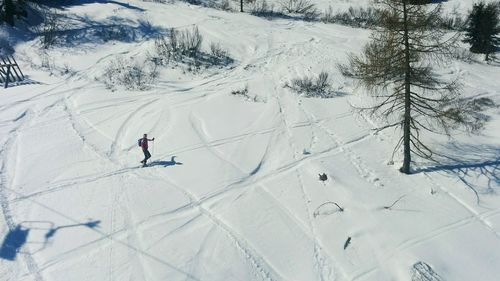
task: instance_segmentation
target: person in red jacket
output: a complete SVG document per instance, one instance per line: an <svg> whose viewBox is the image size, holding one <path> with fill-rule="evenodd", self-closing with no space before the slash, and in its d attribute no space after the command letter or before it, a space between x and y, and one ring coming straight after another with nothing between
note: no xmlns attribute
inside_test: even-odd
<svg viewBox="0 0 500 281"><path fill-rule="evenodd" d="M145 157L144 160L141 161L142 164L143 162L143 166L146 166L147 164L147 160L152 157L151 156L150 152L148 150L148 142L150 141L154 141L154 136L152 139L148 139L147 136L147 134L144 134L143 138L139 140L139 144L141 147Z"/></svg>

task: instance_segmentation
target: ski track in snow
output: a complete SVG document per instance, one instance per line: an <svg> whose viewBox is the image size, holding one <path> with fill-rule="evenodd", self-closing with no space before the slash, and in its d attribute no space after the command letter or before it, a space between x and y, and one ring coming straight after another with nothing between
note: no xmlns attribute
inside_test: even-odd
<svg viewBox="0 0 500 281"><path fill-rule="evenodd" d="M249 242L244 239L236 233L233 229L207 208L199 204L195 204L196 208L205 216L211 220L217 227L224 231L233 242L235 246L244 256L256 270L260 273L262 280L285 280L266 259L250 246ZM169 185L175 187L179 191L188 196L191 202L198 202L199 200L196 196L185 189L170 181L165 178L165 181L169 183Z"/></svg>
<svg viewBox="0 0 500 281"><path fill-rule="evenodd" d="M115 137L111 144L110 150L108 155L113 158L117 158L116 154L118 153L117 145L117 141L118 142L123 139L123 136L127 133L126 128L130 126L130 121L137 115L144 110L146 110L148 106L155 105L153 104L159 100L159 98L154 98L156 99L149 100L143 103L127 116L124 122L119 127Z"/></svg>
<svg viewBox="0 0 500 281"><path fill-rule="evenodd" d="M194 121L195 119L191 118L192 123L195 130L200 138L206 146L215 156L223 161L228 163L235 168L244 173L241 168L236 165L220 154L220 153L213 149L213 146L207 144L208 142L205 136L201 133L202 129L195 125ZM314 236L314 230L312 230L313 240L315 245L314 248L315 256L318 263L320 263L321 276L321 280L333 280L331 276L331 270L326 270L328 275L330 276L329 279L324 279L323 271L325 271L326 267L325 263L320 253L321 249L318 245L317 239ZM285 214L285 215L289 217L302 229L307 233L307 232L301 222L287 211L287 209L268 192L262 184L259 185L263 186L263 190L277 205ZM308 206L306 211L307 211L309 218L309 227L312 228L310 213ZM305 192L298 170L297 171L302 191ZM245 193L251 191L248 189L246 189L243 194L238 195L241 196ZM305 198L305 193L304 194L304 198L307 202L311 200ZM288 131L288 126L286 123L285 125ZM251 186L260 186L255 184L254 184ZM250 177L251 176L256 173L251 173Z"/></svg>
<svg viewBox="0 0 500 281"><path fill-rule="evenodd" d="M10 135L0 152L2 158L2 165L0 171L0 202L4 219L10 231L12 231L16 228L17 224L13 218L11 209L6 192L9 187L9 183L14 181L15 175L15 168L10 179L7 176L7 163L16 165L17 161L17 151L16 154L16 160L12 160L11 151L15 144L19 133L24 127L29 125L32 118L33 112L27 112L22 119L18 120L21 124L14 129L8 134ZM30 253L29 246L24 245L26 250L20 253L22 257L30 275L37 281L43 281L43 279L37 264L34 258Z"/></svg>
<svg viewBox="0 0 500 281"><path fill-rule="evenodd" d="M317 231L315 228L313 221L311 207L310 209L309 205L311 201L306 193L301 173L298 167L295 171L302 194L304 202L305 210L307 214L307 218L311 232L313 236L314 248L314 253L315 263L317 267L316 270L320 281L324 281L335 280L335 274L333 269L331 263L325 255L323 248L320 246L319 241L317 237ZM296 146L293 141L293 135L288 124L282 103L281 103L279 93L276 97L279 108L279 111L283 126L284 130L285 130L288 137L289 142L293 152L293 158L297 160L297 154L299 152Z"/></svg>
<svg viewBox="0 0 500 281"><path fill-rule="evenodd" d="M499 210L494 210L485 214L482 214L477 211L462 199L455 195L451 192L445 187L432 178L428 173L424 172L425 178L429 180L433 185L437 187L442 191L449 197L460 205L466 210L470 213L473 219L478 221L485 229L493 234L500 242L500 233L496 231L491 227L490 223L486 220L487 216L493 215L500 212L500 208Z"/></svg>

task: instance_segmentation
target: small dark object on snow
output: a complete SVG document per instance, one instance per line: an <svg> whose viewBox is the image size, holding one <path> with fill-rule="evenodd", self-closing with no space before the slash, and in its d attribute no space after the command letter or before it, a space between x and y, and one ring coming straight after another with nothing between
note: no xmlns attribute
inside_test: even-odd
<svg viewBox="0 0 500 281"><path fill-rule="evenodd" d="M323 174L319 174L319 180L324 182L325 181L329 178L327 176L324 172Z"/></svg>
<svg viewBox="0 0 500 281"><path fill-rule="evenodd" d="M344 244L344 250L350 245L351 237L348 237Z"/></svg>

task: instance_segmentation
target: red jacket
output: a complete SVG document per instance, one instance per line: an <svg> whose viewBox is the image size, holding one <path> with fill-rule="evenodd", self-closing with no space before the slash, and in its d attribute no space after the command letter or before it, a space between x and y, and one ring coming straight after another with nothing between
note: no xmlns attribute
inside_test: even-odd
<svg viewBox="0 0 500 281"><path fill-rule="evenodd" d="M145 138L142 138L141 142L141 146L142 150L147 150L148 148L148 143L149 139Z"/></svg>

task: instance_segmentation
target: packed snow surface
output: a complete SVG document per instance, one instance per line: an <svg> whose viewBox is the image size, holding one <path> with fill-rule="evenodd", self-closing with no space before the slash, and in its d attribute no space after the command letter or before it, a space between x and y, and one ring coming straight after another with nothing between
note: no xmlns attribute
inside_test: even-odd
<svg viewBox="0 0 500 281"><path fill-rule="evenodd" d="M172 280L375 281L443 280L456 281L496 281L500 275L500 113L497 107L484 113L492 118L481 135L459 134L454 140L426 135L428 144L451 157L436 163L417 161L414 175L406 176L398 172L402 156L396 152L393 165L388 165L400 131L373 132L382 121L353 109L353 105L367 105L371 101L349 80L341 76L335 64L346 61L348 52L358 52L369 39L369 30L289 19L267 19L179 3L173 4L120 0L114 1L86 1L65 7L64 13L74 35L49 50L41 50L37 38L16 44L16 58L29 79L27 83L0 90L0 240L0 280ZM139 60L154 50L154 39L172 27L182 29L197 25L204 38L204 50L210 42L221 43L235 61L229 66L190 72L182 67L161 67L159 81L146 91L109 90L99 79L113 59ZM466 97L488 97L500 103L500 66L486 65L479 56L472 62L451 61L439 70L444 77L459 77ZM284 86L294 78L316 74L329 71L336 97L328 99L301 97ZM156 140L149 145L153 156L150 167L140 168L142 153L136 142L145 132ZM128 32L125 40L99 40L97 29L118 25ZM230 94L247 86L249 98ZM467 10L472 1L449 1L450 8L457 2ZM326 173L327 181L319 181L318 174Z"/></svg>

